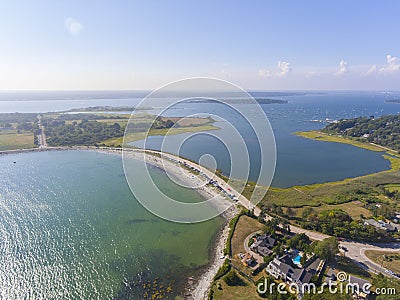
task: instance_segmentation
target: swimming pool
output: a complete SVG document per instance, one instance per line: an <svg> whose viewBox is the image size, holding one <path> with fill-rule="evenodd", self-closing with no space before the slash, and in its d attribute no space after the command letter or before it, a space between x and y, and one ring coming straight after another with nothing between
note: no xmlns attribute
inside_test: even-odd
<svg viewBox="0 0 400 300"><path fill-rule="evenodd" d="M297 256L292 259L294 260L292 260L295 265L300 265L301 263L300 264L301 256L302 255L297 255Z"/></svg>

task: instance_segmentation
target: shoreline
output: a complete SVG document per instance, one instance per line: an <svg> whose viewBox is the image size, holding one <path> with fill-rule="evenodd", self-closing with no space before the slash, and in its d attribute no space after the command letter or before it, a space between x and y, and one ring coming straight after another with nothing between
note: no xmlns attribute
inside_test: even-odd
<svg viewBox="0 0 400 300"><path fill-rule="evenodd" d="M398 156L398 151L373 143L359 141L344 137L339 135L329 134L323 132L319 130L312 130L308 131L302 131L294 132L295 135L301 137L313 140L320 141L335 143L345 144L354 146L359 148L368 150L376 152L385 152L391 155Z"/></svg>
<svg viewBox="0 0 400 300"><path fill-rule="evenodd" d="M224 251L225 247L229 234L230 229L229 224L230 220L237 215L238 211L237 207L233 207L222 214L222 215L225 220L223 225L218 231L215 236L211 250L209 262L204 266L200 269L198 277L199 279L194 278L189 278L187 285L187 293L184 295L186 299L195 300L208 298L208 294L212 286L213 281L215 276L217 272L224 262L226 258Z"/></svg>
<svg viewBox="0 0 400 300"><path fill-rule="evenodd" d="M205 185L199 188L193 188L193 190L200 194L203 198L218 197L223 202L224 208L229 204L229 208L220 215L224 220L223 225L217 231L214 238L210 243L208 256L209 260L207 264L199 268L197 273L194 278L190 277L186 279L185 289L181 296L187 299L206 299L216 273L223 263L225 259L224 250L229 233L229 222L238 212L237 205L231 203L218 191ZM173 177L178 181L188 184L196 183L196 179L191 178L189 171L168 160L151 154L143 155L144 152L132 150L126 153L131 159L143 160L147 163L159 168ZM59 151L92 151L100 153L122 156L123 152L121 148L98 147L86 146L77 146L73 147L51 147L24 149L8 150L0 151L0 155L29 153L34 152ZM182 171L187 174L181 179Z"/></svg>

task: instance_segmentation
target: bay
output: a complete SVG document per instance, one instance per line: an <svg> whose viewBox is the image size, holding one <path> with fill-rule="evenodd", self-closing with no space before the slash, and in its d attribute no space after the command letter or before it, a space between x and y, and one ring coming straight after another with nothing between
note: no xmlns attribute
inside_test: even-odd
<svg viewBox="0 0 400 300"><path fill-rule="evenodd" d="M39 153L29 153L0 156L0 299L40 298L75 299L140 299L157 291L170 296L182 293L188 276L195 276L208 261L210 246L223 220L219 218L198 224L178 224L162 220L145 210L132 195L125 180L120 156L87 151L50 151ZM153 167L149 171L159 186L177 199L202 199L193 191L178 187L169 180L163 171ZM169 286L172 293L166 292Z"/></svg>

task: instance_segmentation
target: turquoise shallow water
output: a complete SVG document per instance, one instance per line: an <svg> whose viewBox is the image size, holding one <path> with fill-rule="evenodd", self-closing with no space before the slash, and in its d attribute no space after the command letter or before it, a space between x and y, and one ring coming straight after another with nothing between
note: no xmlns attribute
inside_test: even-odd
<svg viewBox="0 0 400 300"><path fill-rule="evenodd" d="M214 235L223 222L220 218L194 225L178 224L161 220L148 212L138 203L131 193L124 178L120 157L88 151L61 151L0 156L0 299L30 298L77 299L103 299L122 298L140 299L157 291L170 296L181 292L187 276L193 276L208 260L208 249ZM160 169L151 168L151 175L163 188L181 199L200 199L198 193L174 186ZM167 293L167 286L173 290Z"/></svg>

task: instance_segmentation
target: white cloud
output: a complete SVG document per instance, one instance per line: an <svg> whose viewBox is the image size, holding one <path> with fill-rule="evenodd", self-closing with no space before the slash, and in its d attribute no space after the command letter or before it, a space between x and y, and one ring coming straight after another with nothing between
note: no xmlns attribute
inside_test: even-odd
<svg viewBox="0 0 400 300"><path fill-rule="evenodd" d="M272 73L269 70L265 69L259 69L258 74L260 74L258 75L262 77L266 77L268 78L272 77Z"/></svg>
<svg viewBox="0 0 400 300"><path fill-rule="evenodd" d="M339 68L337 72L335 74L339 76L343 75L347 73L348 73L347 62L343 60L341 60L339 64Z"/></svg>
<svg viewBox="0 0 400 300"><path fill-rule="evenodd" d="M373 65L368 71L362 74L362 75L367 76L368 76L376 72L377 70L377 66L375 65Z"/></svg>
<svg viewBox="0 0 400 300"><path fill-rule="evenodd" d="M76 36L82 31L83 27L83 26L80 22L75 19L71 18L67 18L66 20L65 18L65 26L68 31L72 36Z"/></svg>
<svg viewBox="0 0 400 300"><path fill-rule="evenodd" d="M285 76L289 73L290 73L292 69L290 65L290 63L286 62L282 61L284 62L279 61L278 64L278 68L280 68L280 72L277 73L277 75L281 77Z"/></svg>
<svg viewBox="0 0 400 300"><path fill-rule="evenodd" d="M398 58L390 55L387 55L387 65L379 69L379 72L385 74L391 74L399 71L400 69L400 63Z"/></svg>
<svg viewBox="0 0 400 300"><path fill-rule="evenodd" d="M274 73L271 71L267 69L259 69L258 73L259 75L259 76L268 78L275 77L284 77L292 71L292 69L290 63L283 61L278 61L277 66L279 70L278 72Z"/></svg>

